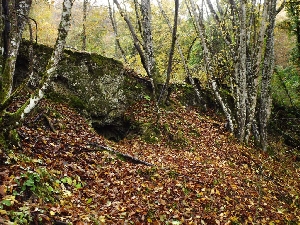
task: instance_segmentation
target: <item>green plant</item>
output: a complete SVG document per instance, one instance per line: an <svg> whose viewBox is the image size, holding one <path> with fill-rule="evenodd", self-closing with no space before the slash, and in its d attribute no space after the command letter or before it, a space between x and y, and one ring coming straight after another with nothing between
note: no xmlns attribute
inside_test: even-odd
<svg viewBox="0 0 300 225"><path fill-rule="evenodd" d="M60 180L55 181L58 183L62 182L61 183L67 184L74 187L78 189L78 188L82 188L84 185L83 181L82 183L79 176L78 175L77 180L68 176L65 177L64 177L59 181Z"/></svg>
<svg viewBox="0 0 300 225"><path fill-rule="evenodd" d="M148 95L145 95L144 98L145 100L150 101L151 99L152 98Z"/></svg>
<svg viewBox="0 0 300 225"><path fill-rule="evenodd" d="M35 171L28 170L26 173L21 174L20 179L16 179L15 181L18 185L19 186L19 190L14 190L13 195L19 195L28 198L32 196L34 196L42 199L47 202L54 202L55 198L53 194L57 194L59 193L59 189L55 186L55 180L53 176L51 176L47 170L43 168L39 168Z"/></svg>
<svg viewBox="0 0 300 225"><path fill-rule="evenodd" d="M11 211L10 214L11 219L15 222L12 224L25 224L23 225L31 224L32 220L33 222L32 217L30 212L30 208L28 206L24 206L19 208L20 211Z"/></svg>
<svg viewBox="0 0 300 225"><path fill-rule="evenodd" d="M142 132L143 138L146 142L151 143L157 143L159 142L161 133L159 127L156 126L151 123L143 123L140 127Z"/></svg>
<svg viewBox="0 0 300 225"><path fill-rule="evenodd" d="M276 105L287 107L300 107L300 78L298 70L293 66L291 66L284 68L280 67L276 67L274 77L272 81L272 88L273 98Z"/></svg>

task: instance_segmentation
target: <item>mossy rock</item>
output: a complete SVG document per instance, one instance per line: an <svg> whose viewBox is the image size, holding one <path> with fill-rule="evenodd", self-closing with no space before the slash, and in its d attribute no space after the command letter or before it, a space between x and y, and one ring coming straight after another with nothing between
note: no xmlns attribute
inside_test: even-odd
<svg viewBox="0 0 300 225"><path fill-rule="evenodd" d="M149 83L146 79L140 78L135 72L124 67L122 63L116 60L93 53L81 52L77 52L69 50L65 50L62 58L59 63L55 76L52 80L47 92L47 97L58 102L63 102L68 104L76 109L96 126L101 127L109 125L120 126L128 122L124 120L124 112L130 105L143 98L143 96L150 94ZM33 44L34 54L34 78L30 85L33 89L38 87L41 76L46 68L47 62L51 56L53 49L47 46L37 44ZM30 43L24 40L20 47L16 68L17 77L16 81L16 86L24 80L29 73L28 69L29 61L28 55Z"/></svg>

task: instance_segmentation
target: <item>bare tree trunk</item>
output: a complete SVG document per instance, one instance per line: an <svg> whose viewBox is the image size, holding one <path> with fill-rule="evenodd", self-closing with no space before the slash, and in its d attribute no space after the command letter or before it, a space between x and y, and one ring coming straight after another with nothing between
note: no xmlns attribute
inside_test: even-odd
<svg viewBox="0 0 300 225"><path fill-rule="evenodd" d="M247 39L246 16L246 0L241 0L240 3L240 24L239 43L238 56L239 64L237 74L236 74L238 86L237 101L237 106L236 104L237 110L237 124L238 128L237 133L238 131L237 136L241 142L243 142L245 137L246 112L246 101L247 97L246 80L246 55Z"/></svg>
<svg viewBox="0 0 300 225"><path fill-rule="evenodd" d="M251 128L256 129L257 125L253 126L253 122L255 118L256 113L257 99L258 86L259 82L258 81L260 73L261 62L263 57L264 41L265 34L266 30L268 14L268 1L264 1L263 9L259 31L254 30L254 32L252 33L259 32L257 38L254 42L254 49L251 54L249 59L251 64L247 70L247 75L248 79L247 83L248 93L247 106L248 116L247 120L246 129L245 142L248 143L251 132ZM257 143L260 143L260 139L259 135L254 135ZM259 133L259 131L253 131L253 133ZM251 24L248 25L251 26Z"/></svg>
<svg viewBox="0 0 300 225"><path fill-rule="evenodd" d="M172 41L170 50L169 55L168 66L167 70L166 81L160 95L158 102L160 101L161 97L164 105L166 100L167 100L164 92L168 91L170 79L172 68L173 58L175 47L177 36L177 32L178 14L179 4L179 0L175 0L175 7L174 22L172 34ZM169 20L167 18L168 25L170 26ZM160 4L159 4L161 9L162 9Z"/></svg>
<svg viewBox="0 0 300 225"><path fill-rule="evenodd" d="M8 7L5 13L5 22L7 23L4 28L5 44L6 42L5 50L3 58L4 60L2 69L0 89L1 93L0 112L0 139L5 143L10 141L5 138L10 132L21 124L20 123L24 116L30 112L44 95L45 90L49 84L49 80L53 75L56 69L64 48L66 36L67 36L70 25L71 13L71 9L73 4L73 0L64 0L62 16L58 32L58 36L53 53L49 61L40 83L40 86L20 108L14 112L7 112L6 109L12 101L12 96L27 84L28 78L18 87L16 89L12 95L11 92L13 85L13 78L17 54L23 31L25 25L28 20L28 15L32 1L17 1L15 5L11 5L6 2Z"/></svg>
<svg viewBox="0 0 300 225"><path fill-rule="evenodd" d="M83 27L82 32L82 50L85 51L86 51L86 28L87 12L88 0L84 0L83 3L83 25L82 29Z"/></svg>
<svg viewBox="0 0 300 225"><path fill-rule="evenodd" d="M263 5L258 4L256 0L252 0L250 5L246 0L235 1L231 0L228 1L229 5L225 11L230 15L229 22L224 22L225 18L221 19L226 14L218 4L219 13L216 12L213 5L210 0L206 0L207 6L216 24L221 30L225 45L221 51L227 51L227 55L231 57L230 62L234 70L233 76L229 77L235 109L231 111L218 91L211 68L212 56L212 52L208 45L205 32L205 26L202 20L203 8L199 9L200 18L198 22L195 22L196 30L199 34L202 44L204 56L204 67L212 88L219 103L220 103L227 118L232 118L231 130L234 131L238 139L242 142L248 142L250 135L254 135L256 142L260 144L265 151L267 147L267 123L270 115L271 101L270 84L272 75L274 70L274 34L275 18L277 14L283 7L284 3L276 11L276 0L264 1ZM193 12L193 17L197 19L196 8L192 0L189 1ZM258 96L258 90L260 90L260 96ZM261 81L259 88L259 79ZM257 103L259 99L260 104ZM227 9L230 9L229 13Z"/></svg>
<svg viewBox="0 0 300 225"><path fill-rule="evenodd" d="M47 88L49 84L50 79L54 76L59 62L62 56L66 41L66 39L71 23L70 24L71 16L71 11L73 4L73 0L64 0L63 5L63 9L60 24L58 30L58 35L51 58L49 60L47 66L40 83L40 88L35 91L31 96L31 97L17 112L20 116L22 118L31 111L44 96L44 92Z"/></svg>
<svg viewBox="0 0 300 225"><path fill-rule="evenodd" d="M125 52L122 47L120 42L118 33L117 24L115 18L114 10L111 5L109 0L108 1L109 13L113 29L115 38L116 47L120 50L121 54L122 57L125 63L129 63L128 62L126 58ZM117 48L116 51L115 55L117 56Z"/></svg>
<svg viewBox="0 0 300 225"><path fill-rule="evenodd" d="M145 53L146 65L151 75L150 80L154 87L154 91L153 95L156 100L156 85L158 82L158 75L156 69L156 63L154 55L153 39L152 34L151 17L151 13L150 0L141 0L141 4L140 9L141 7L142 21L142 30L143 46Z"/></svg>
<svg viewBox="0 0 300 225"><path fill-rule="evenodd" d="M177 38L176 45L182 62L184 67L184 69L189 81L193 88L197 97L199 104L202 100L200 92L196 86L188 67L187 63L183 54L182 49L178 41L178 36ZM172 27L168 17L163 9L159 0L157 0L158 5L161 12L161 13L165 19L168 25L170 32L172 32ZM204 104L204 109L206 109L206 107Z"/></svg>
<svg viewBox="0 0 300 225"><path fill-rule="evenodd" d="M214 94L217 100L221 106L224 113L227 119L228 125L231 132L234 132L234 126L230 108L227 105L224 101L219 92L217 84L214 79L212 74L211 61L211 55L207 45L207 43L205 31L205 27L203 23L203 5L200 9L200 16L198 17L195 4L193 0L189 0L191 6L191 10L195 21L196 29L201 41L203 49L204 61L204 65L205 71L208 77L209 82L212 88Z"/></svg>
<svg viewBox="0 0 300 225"><path fill-rule="evenodd" d="M114 2L116 5L121 15L124 19L130 31L133 41L135 47L138 52L141 59L141 62L144 68L151 83L151 85L153 93L153 98L156 99L156 85L153 78L155 72L155 64L153 48L152 42L151 25L146 23L150 23L150 21L149 14L147 17L147 13L150 13L150 9L142 9L145 11L144 19L147 27L146 26L146 31L143 31L142 36L149 35L151 36L147 37L146 37L142 40L144 40L143 46L141 46L140 42L132 24L129 18L121 7L118 1L114 0ZM150 8L150 0L148 3ZM145 5L141 7L145 8ZM148 44L151 46L146 46ZM146 8L147 8L147 4L146 3Z"/></svg>
<svg viewBox="0 0 300 225"><path fill-rule="evenodd" d="M271 111L271 80L274 70L274 32L276 12L276 0L270 0L269 22L268 27L266 33L266 47L264 57L263 67L262 74L261 91L261 95L260 100L261 100L260 107L259 119L260 133L260 139L263 151L267 151L267 125Z"/></svg>
<svg viewBox="0 0 300 225"><path fill-rule="evenodd" d="M22 36L23 31L27 21L28 16L32 2L31 0L17 0L13 1L7 0L2 0L2 7L3 29L3 33L2 31L3 38L2 42L3 46L3 59L0 83L0 105L4 103L10 96L12 92L13 86L13 82L15 69L15 65L18 51Z"/></svg>

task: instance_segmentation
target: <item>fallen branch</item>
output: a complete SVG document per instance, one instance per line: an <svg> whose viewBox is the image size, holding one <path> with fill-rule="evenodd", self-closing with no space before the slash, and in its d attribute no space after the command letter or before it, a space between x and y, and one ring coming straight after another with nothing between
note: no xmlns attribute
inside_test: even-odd
<svg viewBox="0 0 300 225"><path fill-rule="evenodd" d="M93 142L88 144L90 145L98 148L100 148L95 150L101 151L107 151L123 158L127 161L128 161L135 164L142 164L148 166L153 166L158 167L154 164L152 164L142 160L136 158L130 155L122 153L109 147L101 145L98 144ZM203 184L204 184L204 182L193 178L179 172L175 172L176 174L176 176L181 177L185 180L187 180L198 183ZM161 169L166 171L171 170L173 169L169 168L161 168ZM92 149L90 150L83 150L86 152L92 152L96 149Z"/></svg>
<svg viewBox="0 0 300 225"><path fill-rule="evenodd" d="M136 158L130 155L122 153L109 147L101 145L98 144L93 142L93 143L88 144L90 145L98 148L99 149L88 150L84 150L85 152L98 151L96 150L101 151L107 151L123 158L127 161L131 162L135 164L142 164L148 166L155 166L155 165L142 160Z"/></svg>

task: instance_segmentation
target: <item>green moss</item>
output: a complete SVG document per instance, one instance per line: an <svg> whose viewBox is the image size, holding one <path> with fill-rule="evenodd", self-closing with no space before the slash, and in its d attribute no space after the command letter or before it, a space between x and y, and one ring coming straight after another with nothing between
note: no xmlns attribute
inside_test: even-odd
<svg viewBox="0 0 300 225"><path fill-rule="evenodd" d="M149 143L158 143L160 141L161 137L160 135L161 133L159 128L151 123L144 123L140 125L140 127L141 131L143 140Z"/></svg>
<svg viewBox="0 0 300 225"><path fill-rule="evenodd" d="M97 54L94 53L90 55L92 62L96 63L98 67L104 68L108 68L110 72L111 71L113 72L111 73L117 72L121 70L123 70L123 64L119 61L115 60L111 58L107 58Z"/></svg>
<svg viewBox="0 0 300 225"><path fill-rule="evenodd" d="M7 144L5 136L2 131L0 134L0 149L2 150L3 149L7 149Z"/></svg>
<svg viewBox="0 0 300 225"><path fill-rule="evenodd" d="M4 63L4 69L2 69L2 71L0 83L0 88L1 86L0 93L0 102L4 102L9 94L11 86L12 86L12 79L13 75L12 73L10 64L13 63L16 59L16 57L10 57L9 59L8 57Z"/></svg>
<svg viewBox="0 0 300 225"><path fill-rule="evenodd" d="M10 145L18 146L20 143L20 138L16 129L14 129L10 131L9 134L9 139Z"/></svg>
<svg viewBox="0 0 300 225"><path fill-rule="evenodd" d="M84 101L78 97L74 95L70 94L68 94L64 95L57 92L52 92L54 91L50 92L46 95L46 98L50 99L55 102L62 103L66 103L72 107L78 109L86 109L87 107Z"/></svg>
<svg viewBox="0 0 300 225"><path fill-rule="evenodd" d="M18 146L20 142L20 139L18 133L16 129L14 129L7 132L0 132L0 149L5 150L12 146Z"/></svg>
<svg viewBox="0 0 300 225"><path fill-rule="evenodd" d="M69 105L72 107L79 109L86 109L87 107L84 101L78 97L74 95L70 95L69 98Z"/></svg>
<svg viewBox="0 0 300 225"><path fill-rule="evenodd" d="M48 99L49 99L55 102L60 103L64 102L66 99L60 94L56 92L52 92L54 91L47 93L45 97Z"/></svg>

